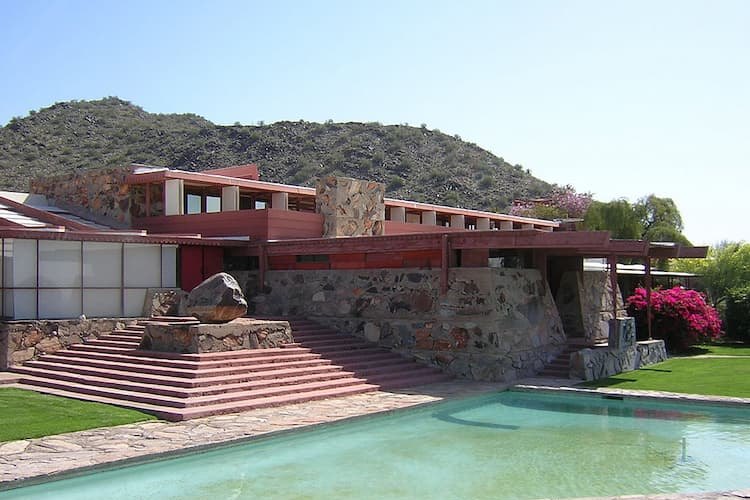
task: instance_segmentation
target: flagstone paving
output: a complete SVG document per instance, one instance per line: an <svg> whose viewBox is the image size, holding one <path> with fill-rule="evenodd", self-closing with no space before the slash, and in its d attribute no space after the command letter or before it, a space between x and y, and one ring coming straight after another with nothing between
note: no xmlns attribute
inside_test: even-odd
<svg viewBox="0 0 750 500"><path fill-rule="evenodd" d="M40 438L0 443L0 490L22 484L30 484L73 471L79 472L114 463L122 464L148 457L167 456L219 444L251 439L256 436L381 412L385 412L438 401L472 396L507 389L509 384L463 381L451 381L392 392L377 392L225 415L215 416L180 422L153 421L75 432ZM717 493L640 495L605 498L636 500L716 499L750 499L750 489L740 491ZM573 390L569 380L529 379L516 387L530 389ZM750 405L750 399L698 397L703 401L720 401ZM584 392L601 392L640 395L643 391L619 391L584 388ZM682 399L695 399L685 395L666 394L648 391L649 396L665 396Z"/></svg>

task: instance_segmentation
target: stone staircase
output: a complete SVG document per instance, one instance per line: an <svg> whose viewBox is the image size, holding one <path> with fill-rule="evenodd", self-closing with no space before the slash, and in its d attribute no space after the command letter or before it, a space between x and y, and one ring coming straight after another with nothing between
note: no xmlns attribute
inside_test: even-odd
<svg viewBox="0 0 750 500"><path fill-rule="evenodd" d="M570 377L570 354L585 348L590 347L583 339L573 339L569 339L564 349L560 354L544 367L544 369L537 375L541 377L558 378L562 378L566 379Z"/></svg>
<svg viewBox="0 0 750 500"><path fill-rule="evenodd" d="M174 421L381 390L388 390L447 380L447 375L351 336L338 333L307 320L290 321L296 343L277 348L194 354L177 354L137 350L144 331L144 325L133 325L26 363L11 370L20 378L19 384L35 391L135 408Z"/></svg>

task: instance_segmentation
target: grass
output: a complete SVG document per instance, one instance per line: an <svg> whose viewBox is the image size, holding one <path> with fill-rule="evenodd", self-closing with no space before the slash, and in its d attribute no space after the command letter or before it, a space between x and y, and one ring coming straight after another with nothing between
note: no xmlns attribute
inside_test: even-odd
<svg viewBox="0 0 750 500"><path fill-rule="evenodd" d="M750 398L750 359L736 358L696 358L675 358L634 371L622 373L614 376L582 384L589 387L611 387L622 389L651 390L695 394ZM720 347L719 352L735 348ZM729 354L737 356L736 352L732 350ZM701 346L712 348L716 346ZM745 352L750 349L745 347Z"/></svg>
<svg viewBox="0 0 750 500"><path fill-rule="evenodd" d="M28 391L15 388L0 388L0 442L39 437L69 432L131 423L149 420L156 420L156 417L137 411L99 403L86 402Z"/></svg>
<svg viewBox="0 0 750 500"><path fill-rule="evenodd" d="M704 344L691 347L687 353L689 355L704 355L727 356L750 356L750 345L741 343L723 343L719 344Z"/></svg>

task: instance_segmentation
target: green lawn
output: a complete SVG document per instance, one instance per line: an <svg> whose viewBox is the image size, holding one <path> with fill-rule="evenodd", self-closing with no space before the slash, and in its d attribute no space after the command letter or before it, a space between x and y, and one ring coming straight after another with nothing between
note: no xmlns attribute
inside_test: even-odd
<svg viewBox="0 0 750 500"><path fill-rule="evenodd" d="M675 358L634 371L622 373L615 376L583 384L589 387L612 387L620 389L635 389L697 394L727 396L750 398L750 359L738 358ZM749 354L740 354L732 348L719 347L718 351L709 354L725 354L723 349L733 349L726 354L747 356ZM700 346L713 348L717 346ZM750 349L745 347L744 352Z"/></svg>
<svg viewBox="0 0 750 500"><path fill-rule="evenodd" d="M750 345L739 343L734 344L730 343L722 343L720 344L705 344L693 346L688 353L690 355L698 355L702 354L728 356L750 356Z"/></svg>
<svg viewBox="0 0 750 500"><path fill-rule="evenodd" d="M156 417L133 410L98 403L86 402L54 396L13 388L0 388L0 442L31 438L101 427L118 425L156 419Z"/></svg>

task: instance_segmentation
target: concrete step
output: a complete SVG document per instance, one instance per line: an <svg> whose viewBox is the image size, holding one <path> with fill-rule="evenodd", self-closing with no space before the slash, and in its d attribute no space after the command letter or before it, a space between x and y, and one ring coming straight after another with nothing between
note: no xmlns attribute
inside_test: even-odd
<svg viewBox="0 0 750 500"><path fill-rule="evenodd" d="M78 366L68 364L43 361L33 361L19 367L14 367L14 372L28 375L49 376L54 378L54 374L58 374L62 377L78 376L83 377L96 377L116 381L126 381L138 384L147 384L182 389L204 388L214 386L226 386L245 383L266 383L271 380L293 377L303 377L314 376L327 377L335 373L343 373L351 376L352 372L343 370L341 367L329 364L322 364L313 366L293 367L286 365L281 365L268 369L256 370L235 374L198 378L189 378L145 373L141 370L126 371L104 367Z"/></svg>
<svg viewBox="0 0 750 500"><path fill-rule="evenodd" d="M200 378L240 375L253 371L266 371L276 369L280 367L291 368L300 368L327 365L332 365L331 361L318 357L292 361L285 360L284 361L264 359L269 362L262 362L264 358L253 358L251 363L242 365L222 366L207 368L200 366L189 368L178 368L154 365L147 362L128 362L93 359L85 357L72 358L55 355L47 355L37 361L26 363L32 366L39 363L50 362L72 366L90 367L140 373L152 375L189 379L202 379Z"/></svg>
<svg viewBox="0 0 750 500"><path fill-rule="evenodd" d="M86 343L77 345L28 363L17 371L23 384L41 391L96 401L113 403L147 411L170 421L372 391L379 388L394 389L449 380L448 376L436 369L426 366L353 336L340 333L311 321L292 321L295 342L278 348L196 354L159 353L137 349L144 326L123 328Z"/></svg>
<svg viewBox="0 0 750 500"><path fill-rule="evenodd" d="M189 388L166 385L159 379L138 381L131 378L124 378L115 373L96 375L66 372L34 367L20 367L15 371L21 375L21 383L36 383L34 378L77 383L89 386L128 391L150 395L156 395L182 399L208 397L219 397L232 392L255 391L279 387L339 380L352 380L352 373L337 370L315 373L297 373L289 374L277 373L272 376L260 377L252 380L234 381L230 379L215 381L215 383Z"/></svg>
<svg viewBox="0 0 750 500"><path fill-rule="evenodd" d="M349 377L340 379L325 380L230 392L194 397L176 397L150 392L146 392L102 386L90 385L90 380L70 381L30 375L23 375L21 383L37 387L44 387L72 392L82 395L88 395L173 408L191 408L209 405L222 405L260 398L297 394L320 390L333 390L350 386L362 385L363 381Z"/></svg>

